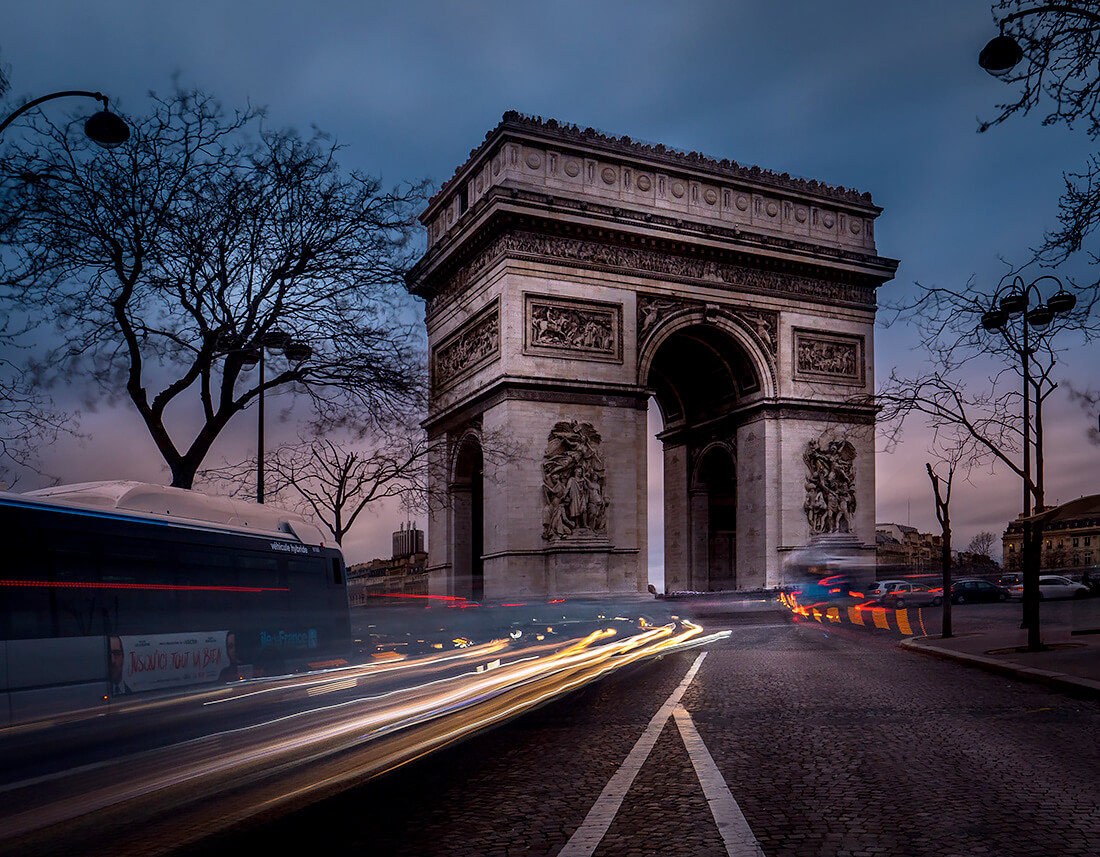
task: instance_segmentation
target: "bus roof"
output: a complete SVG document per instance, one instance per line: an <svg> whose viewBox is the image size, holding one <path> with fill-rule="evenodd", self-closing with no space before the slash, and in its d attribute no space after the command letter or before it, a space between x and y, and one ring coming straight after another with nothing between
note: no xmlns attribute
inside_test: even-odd
<svg viewBox="0 0 1100 857"><path fill-rule="evenodd" d="M139 482L118 480L69 484L9 496L55 505L152 516L162 519L181 519L179 523L200 522L250 532L296 539L304 544L324 545L326 541L322 532L316 525L297 515L278 508L231 498L207 495L195 491Z"/></svg>

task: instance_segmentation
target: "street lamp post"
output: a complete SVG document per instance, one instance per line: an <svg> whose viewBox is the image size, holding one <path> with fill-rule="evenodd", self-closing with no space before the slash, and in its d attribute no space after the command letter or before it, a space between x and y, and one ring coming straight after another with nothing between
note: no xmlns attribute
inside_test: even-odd
<svg viewBox="0 0 1100 857"><path fill-rule="evenodd" d="M109 100L103 93L77 90L68 90L53 93L34 99L21 106L0 123L0 135L18 117L42 103L54 99L73 96L94 98L102 102L104 108L87 119L84 126L85 134L99 146L110 149L118 147L130 138L130 129L120 117L108 110Z"/></svg>
<svg viewBox="0 0 1100 857"><path fill-rule="evenodd" d="M300 364L312 356L313 350L308 344L294 339L286 332L275 329L262 334L249 343L235 346L235 337L230 335L219 338L219 350L226 354L239 353L242 368L249 369L259 365L258 394L256 502L263 505L265 496L264 471L265 381L265 354L269 352L274 355L283 354L291 363Z"/></svg>
<svg viewBox="0 0 1100 857"><path fill-rule="evenodd" d="M1043 275L1027 285L1019 276L1015 277L1007 293L989 310L983 314L981 323L985 330L1001 332L1009 346L1021 358L1023 382L1023 582L1023 624L1028 630L1028 650L1035 651L1042 649L1040 636L1038 579L1041 560L1041 525L1032 520L1032 499L1034 495L1037 506L1043 504L1043 456L1040 421L1036 426L1035 453L1035 480L1031 474L1031 384L1032 330L1042 334L1058 316L1070 312L1076 304L1076 297L1064 289L1060 280L1051 275ZM1058 284L1058 291L1044 303L1037 284L1044 280L1051 280ZM1006 329L1010 320L1017 317L1022 325L1018 341ZM1041 414L1041 399L1036 389L1036 418ZM1031 308L1031 296L1034 292L1038 304Z"/></svg>

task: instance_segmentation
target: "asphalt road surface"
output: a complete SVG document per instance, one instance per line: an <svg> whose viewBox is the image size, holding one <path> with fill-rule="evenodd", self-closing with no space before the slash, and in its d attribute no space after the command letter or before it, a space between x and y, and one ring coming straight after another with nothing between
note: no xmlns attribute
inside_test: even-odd
<svg viewBox="0 0 1100 857"><path fill-rule="evenodd" d="M730 637L631 666L535 711L289 815L255 817L238 828L175 852L178 857L323 852L343 854L494 857L498 855L678 855L796 855L924 857L1100 854L1100 704L901 650L895 636L858 628L799 624L780 612L750 611L706 617L707 630L730 628Z"/></svg>

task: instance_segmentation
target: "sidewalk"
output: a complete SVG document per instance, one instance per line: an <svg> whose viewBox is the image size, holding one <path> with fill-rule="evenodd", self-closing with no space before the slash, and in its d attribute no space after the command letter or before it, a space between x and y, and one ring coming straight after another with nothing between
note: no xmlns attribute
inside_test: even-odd
<svg viewBox="0 0 1100 857"><path fill-rule="evenodd" d="M925 654L952 660L1024 680L1042 683L1056 689L1100 700L1100 629L1072 632L1066 628L1043 628L1041 638L1046 650L1038 652L1027 652L1027 631L1023 629L995 632L961 633L946 640L936 636L913 637L900 642L903 647Z"/></svg>

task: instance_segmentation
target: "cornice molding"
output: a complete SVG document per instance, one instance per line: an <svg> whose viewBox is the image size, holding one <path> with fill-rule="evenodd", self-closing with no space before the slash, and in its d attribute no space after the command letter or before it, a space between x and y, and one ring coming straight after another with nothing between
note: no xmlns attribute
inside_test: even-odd
<svg viewBox="0 0 1100 857"><path fill-rule="evenodd" d="M508 110L498 125L487 133L482 143L471 151L467 159L442 186L429 202L425 217L443 199L449 195L468 168L495 146L499 139L511 133L553 143L560 146L602 151L609 154L643 160L673 169L701 170L727 180L735 180L861 206L882 211L873 204L871 194L842 186L832 186L818 181L799 178L754 166L744 166L729 159L715 159L698 152L686 152L661 144L651 144L633 140L630 136L613 137L590 127L581 130L579 126Z"/></svg>

